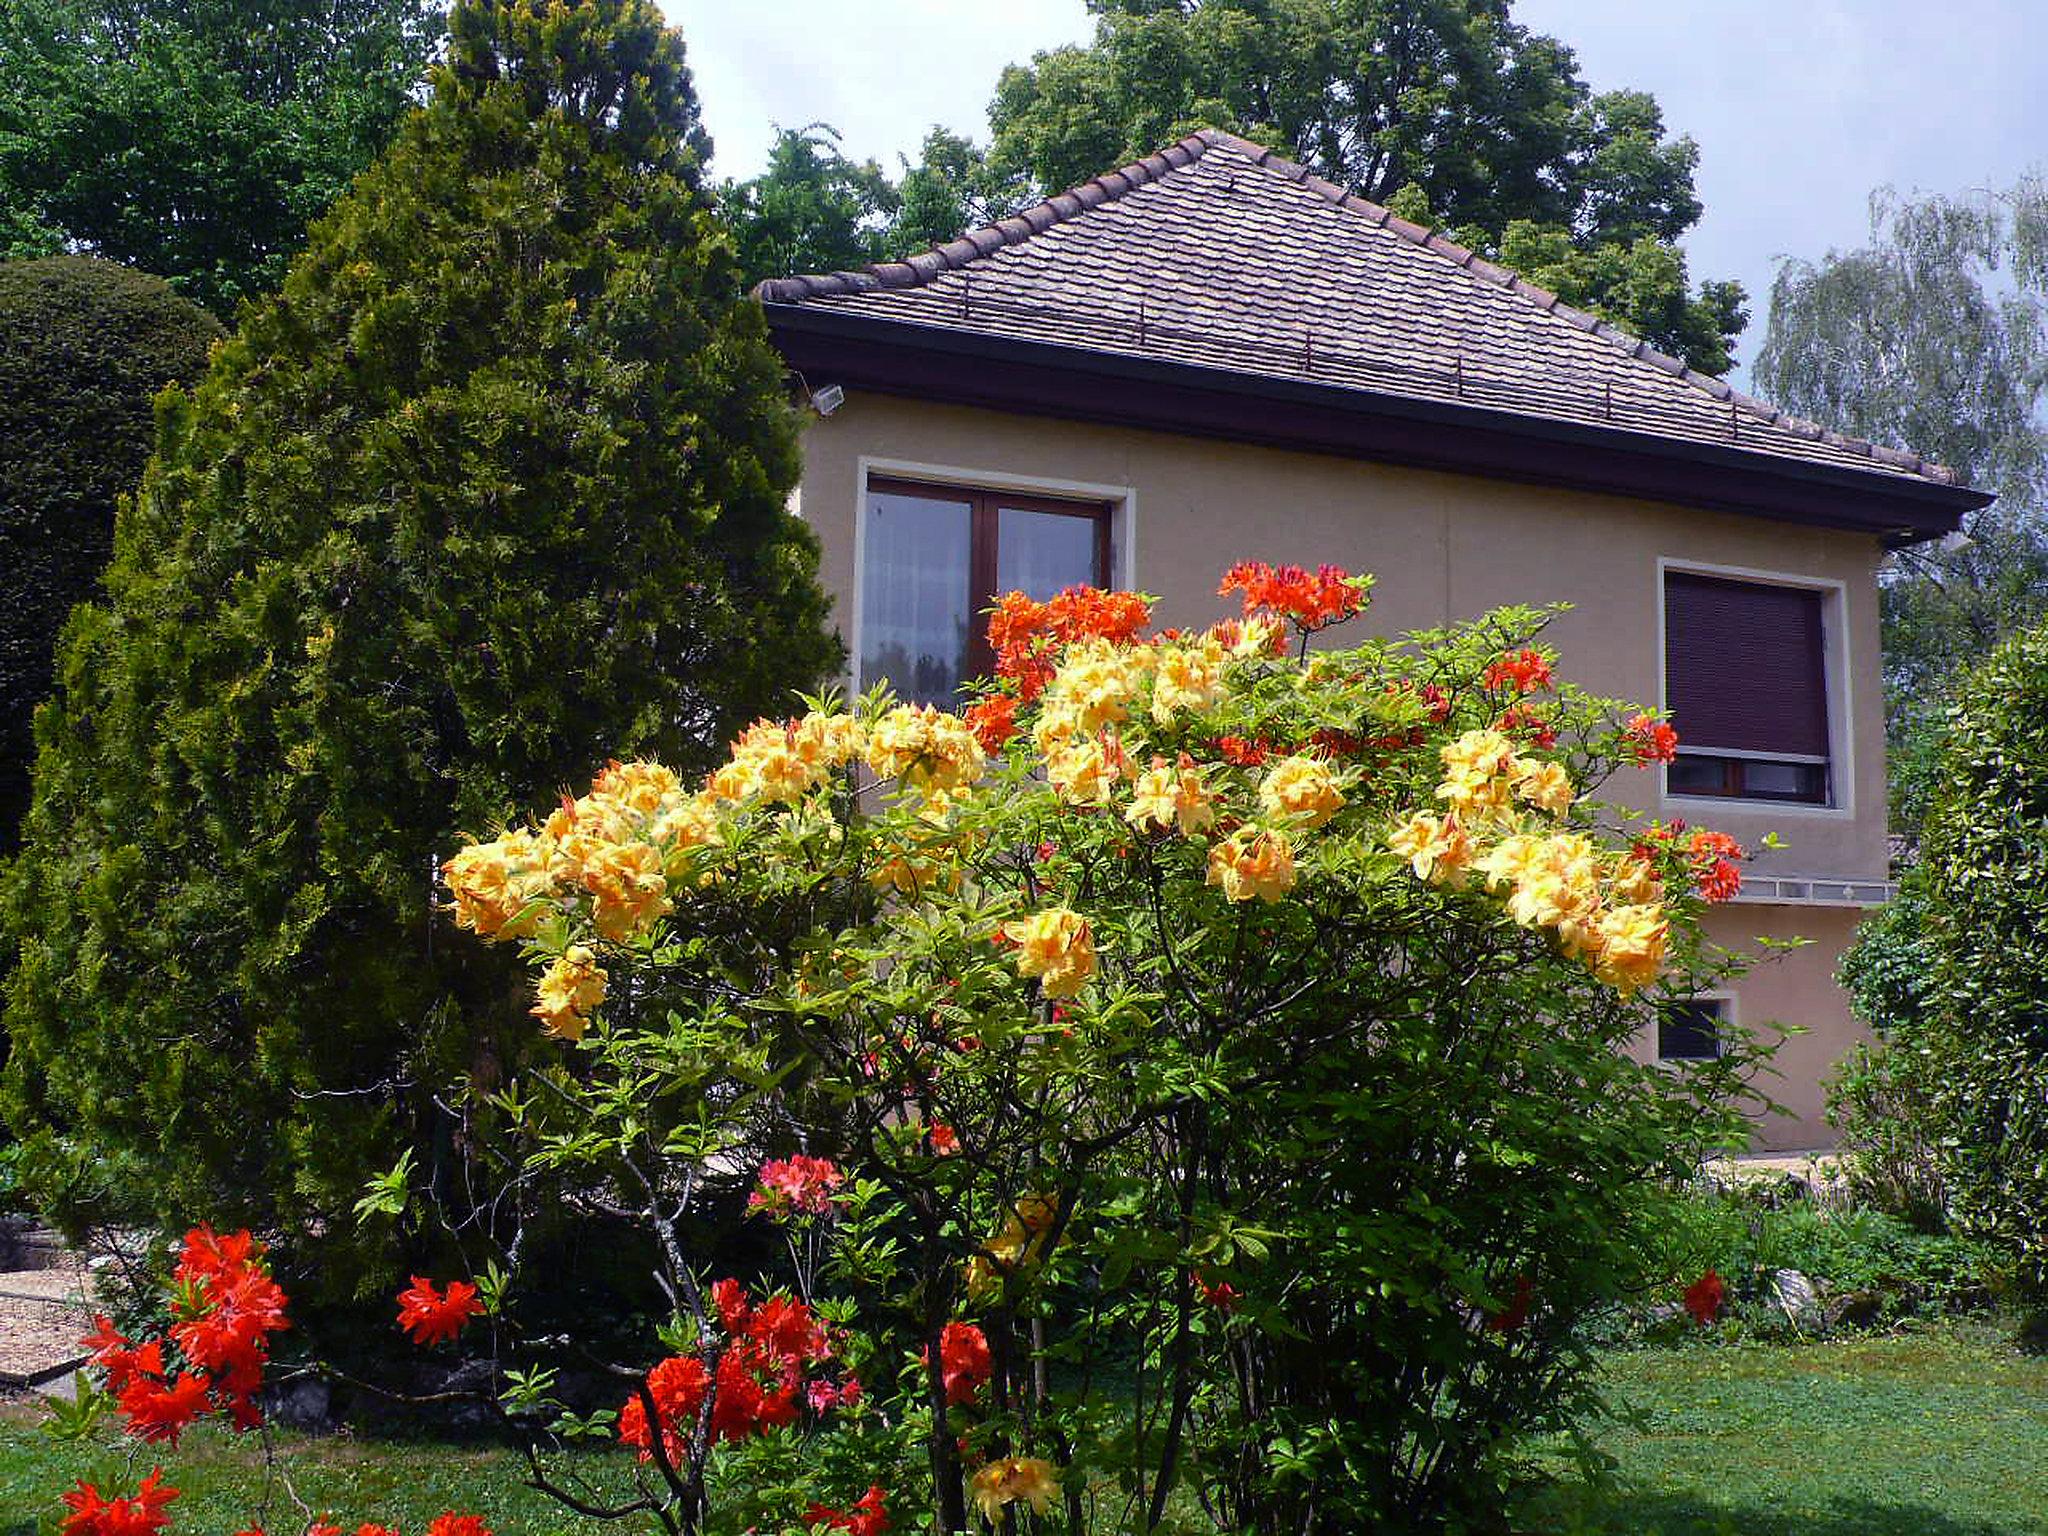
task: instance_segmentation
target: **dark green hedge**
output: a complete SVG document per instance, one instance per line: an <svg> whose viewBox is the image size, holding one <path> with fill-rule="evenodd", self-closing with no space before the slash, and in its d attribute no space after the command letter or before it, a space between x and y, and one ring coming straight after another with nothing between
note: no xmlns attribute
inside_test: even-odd
<svg viewBox="0 0 2048 1536"><path fill-rule="evenodd" d="M153 440L152 398L169 383L189 383L205 366L208 348L222 333L212 316L156 278L101 259L63 256L0 264L0 850L11 849L28 800L33 710L51 692L54 637L72 606L93 593L110 551L116 501L138 483Z"/></svg>

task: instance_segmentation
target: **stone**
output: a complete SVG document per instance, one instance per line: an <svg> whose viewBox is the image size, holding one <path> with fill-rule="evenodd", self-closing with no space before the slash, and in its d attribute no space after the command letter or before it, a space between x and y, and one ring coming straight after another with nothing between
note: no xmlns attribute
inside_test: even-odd
<svg viewBox="0 0 2048 1536"><path fill-rule="evenodd" d="M1818 1332L1824 1327L1824 1312L1817 1288L1806 1275L1794 1269L1778 1269L1770 1273L1768 1287L1770 1299L1783 1312L1794 1327L1804 1331Z"/></svg>

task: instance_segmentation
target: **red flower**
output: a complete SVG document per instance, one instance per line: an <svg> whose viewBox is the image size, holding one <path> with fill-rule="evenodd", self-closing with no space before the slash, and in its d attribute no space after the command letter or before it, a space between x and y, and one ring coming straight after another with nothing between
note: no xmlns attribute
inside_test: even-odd
<svg viewBox="0 0 2048 1536"><path fill-rule="evenodd" d="M1715 1320L1721 1310L1725 1297L1724 1281L1711 1267L1683 1293L1683 1307L1699 1326L1707 1326Z"/></svg>
<svg viewBox="0 0 2048 1536"><path fill-rule="evenodd" d="M992 1374L992 1357L986 1337L978 1327L970 1323L954 1321L946 1324L941 1334L940 1351L942 1382L948 1404L963 1405L973 1401Z"/></svg>
<svg viewBox="0 0 2048 1536"><path fill-rule="evenodd" d="M1264 737L1249 739L1234 735L1228 735L1218 740L1217 749L1223 758L1234 765L1244 767L1258 766L1266 761L1271 749L1270 744Z"/></svg>
<svg viewBox="0 0 2048 1536"><path fill-rule="evenodd" d="M711 1289L713 1302L724 1328L730 1333L737 1335L744 1331L751 1313L751 1305L742 1286L735 1278L727 1277L714 1282Z"/></svg>
<svg viewBox="0 0 2048 1536"><path fill-rule="evenodd" d="M1556 747L1557 733L1553 725L1538 712L1518 704L1503 712L1495 722L1494 728L1505 734L1521 734L1534 746L1546 750Z"/></svg>
<svg viewBox="0 0 2048 1536"><path fill-rule="evenodd" d="M1693 882L1705 900L1716 903L1728 901L1738 894L1741 886L1741 872L1734 861L1746 857L1744 850L1733 838L1723 833L1703 829L1693 832L1688 849L1689 861Z"/></svg>
<svg viewBox="0 0 2048 1536"><path fill-rule="evenodd" d="M73 1512L60 1528L61 1536L153 1536L169 1523L164 1507L179 1496L177 1488L160 1485L161 1471L155 1467L133 1495L109 1499L99 1493L95 1486L82 1480L61 1498Z"/></svg>
<svg viewBox="0 0 2048 1536"><path fill-rule="evenodd" d="M939 1122L932 1122L928 1128L928 1139L933 1154L942 1157L956 1155L961 1148L956 1130L949 1125Z"/></svg>
<svg viewBox="0 0 2048 1536"><path fill-rule="evenodd" d="M996 676L1015 685L1020 703L1035 700L1052 678L1059 650L1084 639L1104 639L1118 645L1129 644L1150 620L1150 601L1137 594L1074 585L1042 604L1017 591L1003 594L989 620L988 639L996 657Z"/></svg>
<svg viewBox="0 0 2048 1536"><path fill-rule="evenodd" d="M152 1378L136 1376L119 1396L120 1407L127 1417L127 1432L149 1442L168 1440L175 1447L181 1433L209 1407L208 1380L188 1370L180 1374L175 1384L168 1386Z"/></svg>
<svg viewBox="0 0 2048 1536"><path fill-rule="evenodd" d="M866 1494L845 1512L813 1503L802 1516L803 1523L812 1527L823 1526L829 1529L849 1532L853 1536L880 1536L891 1527L883 1504L886 1496L880 1485L872 1485Z"/></svg>
<svg viewBox="0 0 2048 1536"><path fill-rule="evenodd" d="M1628 721L1624 733L1632 760L1638 767L1659 763L1669 763L1675 760L1679 739L1674 727L1645 714L1637 714Z"/></svg>
<svg viewBox="0 0 2048 1536"><path fill-rule="evenodd" d="M411 1335L415 1343L425 1347L456 1338L470 1318L484 1312L475 1284L457 1280L449 1283L445 1294L438 1292L430 1280L414 1275L410 1288L399 1293L398 1325Z"/></svg>
<svg viewBox="0 0 2048 1536"><path fill-rule="evenodd" d="M1551 664L1540 652L1532 648L1524 648L1518 651L1504 655L1491 664L1482 677L1483 686L1489 689L1511 687L1523 694L1550 687L1553 681Z"/></svg>
<svg viewBox="0 0 2048 1536"><path fill-rule="evenodd" d="M760 1186L749 1196L748 1209L764 1211L772 1217L780 1217L795 1212L819 1216L830 1211L837 1199L836 1193L844 1181L844 1174L831 1160L798 1154L786 1160L771 1160L764 1163L759 1171Z"/></svg>
<svg viewBox="0 0 2048 1536"><path fill-rule="evenodd" d="M745 1337L775 1363L809 1363L829 1358L830 1351L825 1329L813 1311L800 1300L773 1294L755 1308L745 1328Z"/></svg>
<svg viewBox="0 0 2048 1536"><path fill-rule="evenodd" d="M435 1518L428 1528L425 1536L493 1536L480 1516L447 1512Z"/></svg>
<svg viewBox="0 0 2048 1536"><path fill-rule="evenodd" d="M1263 562L1240 562L1227 570L1218 589L1219 595L1241 592L1245 616L1262 611L1285 616L1306 632L1349 619L1365 607L1366 596L1362 586L1340 567L1324 564L1314 574L1299 566L1287 565L1276 568Z"/></svg>
<svg viewBox="0 0 2048 1536"><path fill-rule="evenodd" d="M1242 1293L1228 1281L1213 1282L1198 1271L1193 1275L1197 1291L1203 1303L1227 1314L1233 1312Z"/></svg>
<svg viewBox="0 0 2048 1536"><path fill-rule="evenodd" d="M1489 1331L1505 1334L1518 1331L1525 1326L1531 1310L1534 1294L1533 1281L1526 1275L1518 1275L1515 1280L1513 1291L1507 1306L1487 1318L1486 1325Z"/></svg>

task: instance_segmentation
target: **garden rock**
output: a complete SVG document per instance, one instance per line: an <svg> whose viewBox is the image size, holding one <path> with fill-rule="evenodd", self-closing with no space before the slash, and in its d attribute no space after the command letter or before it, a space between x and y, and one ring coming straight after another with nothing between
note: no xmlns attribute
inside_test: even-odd
<svg viewBox="0 0 2048 1536"><path fill-rule="evenodd" d="M1798 1270L1780 1269L1771 1272L1768 1282L1769 1297L1795 1327L1803 1331L1820 1331L1824 1325L1824 1314L1819 1294L1812 1280Z"/></svg>
<svg viewBox="0 0 2048 1536"><path fill-rule="evenodd" d="M301 1431L320 1432L331 1427L332 1392L328 1382L317 1377L304 1377L280 1383L266 1394L265 1407L270 1417L284 1426Z"/></svg>

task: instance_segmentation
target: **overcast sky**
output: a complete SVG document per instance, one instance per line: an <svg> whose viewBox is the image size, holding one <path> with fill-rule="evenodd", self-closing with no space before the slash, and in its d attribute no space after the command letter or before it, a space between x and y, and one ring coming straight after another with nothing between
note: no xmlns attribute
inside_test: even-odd
<svg viewBox="0 0 2048 1536"><path fill-rule="evenodd" d="M1737 352L1745 362L1761 339L1769 284L1779 256L1811 257L1864 240L1868 193L1879 184L1948 191L2007 183L2029 166L2048 165L2048 0L1530 0L1517 0L1516 19L1572 45L1593 88L1638 87L1656 94L1672 130L1693 135L1703 151L1697 184L1707 213L1686 242L1694 277L1739 277L1751 290L1754 319ZM1002 65L1091 34L1082 0L663 0L687 38L720 175L747 176L760 168L773 124L833 123L851 156L879 158L893 173L934 122L985 139L987 103Z"/></svg>

